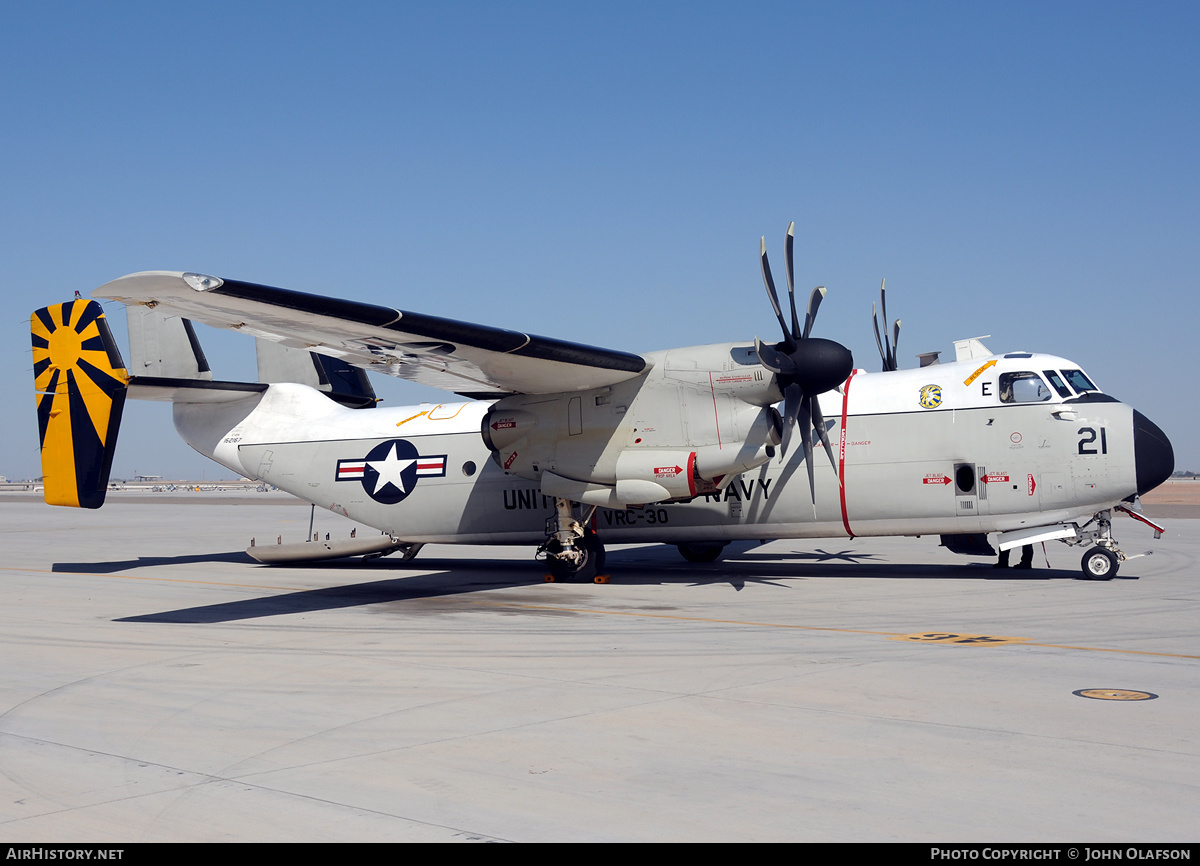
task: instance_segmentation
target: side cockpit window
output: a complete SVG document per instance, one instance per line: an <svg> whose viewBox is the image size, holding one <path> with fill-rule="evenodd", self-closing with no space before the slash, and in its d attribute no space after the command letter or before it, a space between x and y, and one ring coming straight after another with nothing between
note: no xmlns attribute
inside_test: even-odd
<svg viewBox="0 0 1200 866"><path fill-rule="evenodd" d="M1002 373L999 378L1000 392L1000 400L1004 403L1023 403L1042 402L1051 398L1052 393L1037 373L1028 371L1009 373Z"/></svg>
<svg viewBox="0 0 1200 866"><path fill-rule="evenodd" d="M1076 369L1072 370L1062 370L1063 374L1071 386L1080 394L1099 390L1086 376L1081 370Z"/></svg>

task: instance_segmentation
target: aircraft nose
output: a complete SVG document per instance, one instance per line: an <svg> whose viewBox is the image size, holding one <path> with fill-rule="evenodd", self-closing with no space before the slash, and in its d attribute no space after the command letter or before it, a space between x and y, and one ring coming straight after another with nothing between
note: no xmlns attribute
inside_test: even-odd
<svg viewBox="0 0 1200 866"><path fill-rule="evenodd" d="M1134 449L1137 489L1139 495L1145 494L1169 478L1174 470L1174 453L1170 441L1160 428L1135 409L1133 415L1134 441Z"/></svg>

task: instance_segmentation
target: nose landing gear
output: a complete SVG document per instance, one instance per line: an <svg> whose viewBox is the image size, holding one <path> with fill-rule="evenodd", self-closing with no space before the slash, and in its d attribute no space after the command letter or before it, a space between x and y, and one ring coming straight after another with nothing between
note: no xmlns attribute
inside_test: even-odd
<svg viewBox="0 0 1200 866"><path fill-rule="evenodd" d="M1126 555L1117 545L1112 536L1111 527L1112 510L1106 510L1095 514L1091 520L1077 531L1075 538L1062 539L1067 543L1076 546L1088 544L1094 545L1082 556L1081 567L1086 578L1097 580L1111 580L1117 575L1120 563L1142 556L1151 555L1152 551L1141 554ZM1117 509L1153 528L1157 539L1165 529L1121 505Z"/></svg>

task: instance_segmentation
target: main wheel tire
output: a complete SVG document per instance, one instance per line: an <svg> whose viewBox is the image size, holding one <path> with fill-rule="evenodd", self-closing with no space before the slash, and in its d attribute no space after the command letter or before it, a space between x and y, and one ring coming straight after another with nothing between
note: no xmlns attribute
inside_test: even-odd
<svg viewBox="0 0 1200 866"><path fill-rule="evenodd" d="M585 546L589 553L589 558L595 559L595 568L597 573L604 570L606 562L606 551L597 534L594 529L589 528L585 533L584 542Z"/></svg>
<svg viewBox="0 0 1200 866"><path fill-rule="evenodd" d="M599 571L600 556L594 550L586 549L584 560L580 564L575 565L566 560L553 557L546 558L547 565L555 581L574 581L591 582Z"/></svg>
<svg viewBox="0 0 1200 866"><path fill-rule="evenodd" d="M1082 558L1081 565L1083 572L1088 578L1096 580L1110 580L1116 576L1119 565L1119 561L1115 553L1102 547L1096 546L1089 550Z"/></svg>
<svg viewBox="0 0 1200 866"><path fill-rule="evenodd" d="M586 582L591 582L604 567L606 559L606 552L594 531L590 531L585 534L583 542L585 557L582 563L576 566L566 561L551 557L547 558L547 564L553 577L558 581L572 580Z"/></svg>
<svg viewBox="0 0 1200 866"><path fill-rule="evenodd" d="M678 544L677 548L682 557L689 562L696 563L711 563L720 558L726 545L713 543L714 544Z"/></svg>

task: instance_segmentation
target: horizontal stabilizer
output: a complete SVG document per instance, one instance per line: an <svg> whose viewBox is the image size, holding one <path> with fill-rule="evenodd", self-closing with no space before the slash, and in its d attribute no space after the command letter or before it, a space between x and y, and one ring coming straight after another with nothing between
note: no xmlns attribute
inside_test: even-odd
<svg viewBox="0 0 1200 866"><path fill-rule="evenodd" d="M99 508L104 501L129 379L99 303L86 300L77 300L36 310L31 317L31 334L45 501L53 505Z"/></svg>
<svg viewBox="0 0 1200 866"><path fill-rule="evenodd" d="M267 390L268 384L180 378L134 376L129 379L129 398L141 400L186 403L218 403L244 399L254 394L259 394Z"/></svg>

